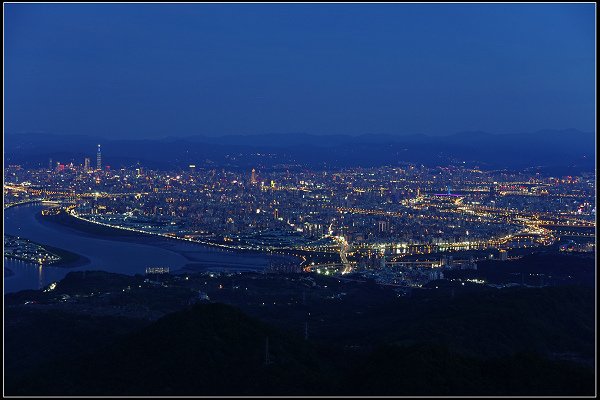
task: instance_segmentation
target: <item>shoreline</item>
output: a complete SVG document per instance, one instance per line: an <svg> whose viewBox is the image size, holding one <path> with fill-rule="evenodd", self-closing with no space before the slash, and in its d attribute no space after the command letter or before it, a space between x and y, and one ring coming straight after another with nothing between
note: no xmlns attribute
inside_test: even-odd
<svg viewBox="0 0 600 400"><path fill-rule="evenodd" d="M130 231L126 229L98 224L76 217L64 212L56 215L43 216L40 212L34 212L34 218L41 224L54 224L82 236L103 240L134 243L158 247L172 252L182 256L191 264L197 264L188 271L195 269L202 271L211 264L210 268L228 270L246 270L259 271L270 268L271 262L281 262L300 265L304 263L305 255L310 257L305 249L294 251L299 255L286 254L282 252L270 252L262 250L246 249L235 249L188 240L183 238L158 235L147 232ZM248 260L248 265L228 265L227 261L218 266L210 262L207 264L202 254L206 252L221 252L248 258L261 258L265 261L257 263ZM47 265L51 267L68 268L76 268L86 265L91 262L88 258L68 251L71 256L64 261ZM62 249L43 245L50 251L63 256ZM198 251L190 251L190 247L196 247ZM202 268L198 268L198 264L204 264ZM319 253L313 255L319 258Z"/></svg>
<svg viewBox="0 0 600 400"><path fill-rule="evenodd" d="M124 241L143 244L155 245L182 255L190 261L197 261L186 255L187 251L173 250L170 246L178 244L189 244L226 252L231 252L241 254L247 254L255 256L292 258L299 263L303 262L299 256L274 252L268 252L264 250L246 249L237 249L225 247L218 244L207 242L197 242L178 237L163 235L158 235L148 232L132 231L122 228L97 224L86 220L82 218L78 218L64 212L57 215L45 216L36 213L35 218L43 223L48 221L90 236L103 239L110 240Z"/></svg>
<svg viewBox="0 0 600 400"><path fill-rule="evenodd" d="M90 260L84 256L67 250L46 245L41 245L46 249L51 252L60 256L61 260L53 264L49 264L49 266L63 268L74 268L83 266L89 264Z"/></svg>
<svg viewBox="0 0 600 400"><path fill-rule="evenodd" d="M27 239L29 242L41 247L45 250L58 256L61 258L59 261L51 263L41 264L44 267L69 268L74 268L83 266L89 264L90 260L86 257L79 254L75 253L59 248L43 244ZM5 258L21 261L34 265L41 265L29 259L13 255L9 255L3 254ZM5 275L5 277L15 275L10 269L11 275Z"/></svg>
<svg viewBox="0 0 600 400"><path fill-rule="evenodd" d="M61 260L53 263L40 264L44 267L71 268L81 267L90 263L89 258L83 256L66 250L38 243L34 243L51 253L53 253L61 257ZM22 261L29 264L36 265L41 265L29 259L12 255L4 254L4 257L13 260ZM8 277L13 275L4 275ZM9 268L5 268L6 271Z"/></svg>

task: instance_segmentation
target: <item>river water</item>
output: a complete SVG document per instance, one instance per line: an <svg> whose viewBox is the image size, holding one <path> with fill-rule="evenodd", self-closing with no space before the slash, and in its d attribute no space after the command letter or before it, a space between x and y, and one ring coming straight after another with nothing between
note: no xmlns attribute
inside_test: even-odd
<svg viewBox="0 0 600 400"><path fill-rule="evenodd" d="M161 241L153 238L146 243L143 237L136 242L112 240L106 237L89 234L35 217L47 206L37 204L10 207L4 211L4 233L25 238L35 242L63 249L88 258L90 263L74 268L69 268L45 266L41 267L35 264L4 258L4 293L14 292L26 289L41 289L53 282L60 280L70 271L93 270L100 270L131 275L144 274L146 267L169 267L172 272L186 267L201 271L213 270L217 271L262 270L269 264L269 258L265 255L234 252L187 242L165 239Z"/></svg>

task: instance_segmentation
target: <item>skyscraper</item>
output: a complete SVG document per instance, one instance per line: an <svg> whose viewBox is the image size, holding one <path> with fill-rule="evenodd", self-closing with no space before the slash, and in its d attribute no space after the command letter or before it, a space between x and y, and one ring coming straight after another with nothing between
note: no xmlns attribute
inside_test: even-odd
<svg viewBox="0 0 600 400"><path fill-rule="evenodd" d="M255 184L257 183L256 172L254 168L252 169L251 178L251 184Z"/></svg>
<svg viewBox="0 0 600 400"><path fill-rule="evenodd" d="M102 166L101 157L101 146L102 145L98 144L97 155L97 170L101 170Z"/></svg>
<svg viewBox="0 0 600 400"><path fill-rule="evenodd" d="M90 167L90 158L86 157L84 160L84 169L85 171L89 171Z"/></svg>

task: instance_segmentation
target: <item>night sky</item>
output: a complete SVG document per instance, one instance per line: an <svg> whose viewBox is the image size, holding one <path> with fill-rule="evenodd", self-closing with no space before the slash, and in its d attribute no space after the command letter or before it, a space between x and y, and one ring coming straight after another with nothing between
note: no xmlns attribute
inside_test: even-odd
<svg viewBox="0 0 600 400"><path fill-rule="evenodd" d="M378 133L399 134L420 133L436 135L472 130L502 133L571 128L593 132L595 124L595 4L587 4L229 4L4 4L5 133L40 132L97 135L109 138L152 138L170 136L274 133L348 134Z"/></svg>

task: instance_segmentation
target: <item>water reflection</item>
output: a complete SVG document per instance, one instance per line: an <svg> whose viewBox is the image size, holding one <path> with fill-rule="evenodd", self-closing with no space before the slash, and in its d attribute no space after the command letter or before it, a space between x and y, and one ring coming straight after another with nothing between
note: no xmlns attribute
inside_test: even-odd
<svg viewBox="0 0 600 400"><path fill-rule="evenodd" d="M263 255L238 253L186 242L175 241L166 239L162 242L154 238L152 242L142 239L136 242L115 240L90 235L71 228L49 222L38 216L46 206L40 205L24 205L8 208L4 215L4 228L5 234L23 237L35 242L63 249L80 255L90 260L87 264L72 268L44 266L5 258L5 265L14 275L4 277L4 292L8 293L26 289L39 289L44 287L46 283L61 280L69 271L100 270L131 275L144 273L147 267L159 265L169 267L171 271L176 271L191 263L202 264L205 268L262 269L268 265L268 258Z"/></svg>
<svg viewBox="0 0 600 400"><path fill-rule="evenodd" d="M38 267L38 289L42 289L44 287L43 272L43 268L41 264Z"/></svg>

